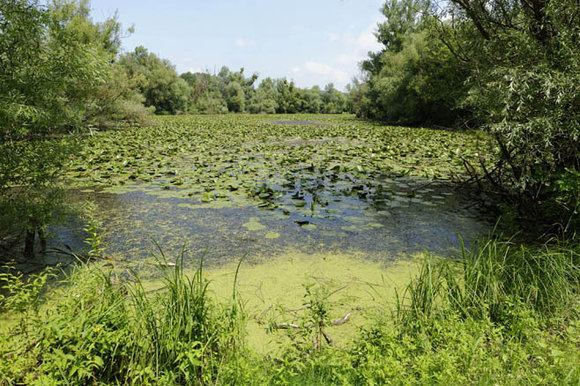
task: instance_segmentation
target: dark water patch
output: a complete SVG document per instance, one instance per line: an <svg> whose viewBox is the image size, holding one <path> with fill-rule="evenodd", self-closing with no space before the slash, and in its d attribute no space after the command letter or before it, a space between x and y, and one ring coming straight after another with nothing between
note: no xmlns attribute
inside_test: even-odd
<svg viewBox="0 0 580 386"><path fill-rule="evenodd" d="M329 126L330 124L325 122L306 120L271 120L265 122L276 125L288 125L293 126L291 125L306 126Z"/></svg>
<svg viewBox="0 0 580 386"><path fill-rule="evenodd" d="M70 195L80 202L89 198L98 204L98 216L103 222L103 240L107 248L107 254L115 258L140 261L150 258L157 242L168 256L176 256L185 243L190 256L200 256L207 247L206 261L210 264L221 264L236 260L243 256L273 256L290 250L306 254L334 252L339 253L362 253L372 260L387 261L403 256L428 251L442 255L457 255L460 233L468 244L491 228L491 220L471 202L453 190L453 185L424 179L379 177L371 184L365 186L341 184L317 188L313 181L302 180L285 189L281 188L276 198L266 198L261 208L256 206L256 197L234 202L226 201L215 201L205 204L193 198L181 197L177 194L161 194L158 187L144 185L138 189L116 194L102 191L76 191ZM77 219L66 226L51 229L56 236L50 245L61 248L65 244L74 248L83 248L84 236ZM261 195L270 196L266 190Z"/></svg>

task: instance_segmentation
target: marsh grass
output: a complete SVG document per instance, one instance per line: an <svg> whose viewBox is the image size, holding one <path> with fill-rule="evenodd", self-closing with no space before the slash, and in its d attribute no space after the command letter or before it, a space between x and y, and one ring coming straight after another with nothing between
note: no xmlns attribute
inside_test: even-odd
<svg viewBox="0 0 580 386"><path fill-rule="evenodd" d="M0 373L3 384L381 384L389 383L470 384L577 384L580 379L579 359L580 325L578 321L579 250L573 243L529 248L491 237L477 243L457 260L426 258L416 277L399 296L391 318L372 319L347 346L336 347L287 344L278 354L260 356L244 346L244 311L236 288L238 265L230 298L218 304L210 292L202 258L194 270L186 268L184 251L172 262L160 251L157 264L163 287L155 291L149 291L137 272L128 272L99 263L77 265L51 292L50 301L39 303L37 293L42 293L47 280L39 279L33 287L13 287L11 304L4 299L3 307L17 310L26 320L8 329L0 328ZM319 297L307 287L304 302L315 303L322 311L315 313L311 324L325 319L328 299L324 293Z"/></svg>
<svg viewBox="0 0 580 386"><path fill-rule="evenodd" d="M451 311L456 312L464 318L488 318L494 322L510 322L510 309L516 306L529 309L542 315L549 316L564 312L578 301L578 291L580 287L580 251L574 244L567 246L563 244L530 248L490 236L475 243L468 251L461 241L462 257L456 260L427 257L423 263L418 275L397 299L396 316L404 324L409 325L420 324L432 317L434 313Z"/></svg>
<svg viewBox="0 0 580 386"><path fill-rule="evenodd" d="M184 270L184 250L179 256L175 264L168 264L166 257L160 249L159 263L164 290L157 296L149 296L140 280L131 287L131 291L138 329L138 336L144 346L135 354L134 359L142 368L151 368L155 370L155 377L161 377L170 370L179 382L204 382L219 377L220 369L225 368L224 363L232 359L239 348L243 347L243 340L240 306L236 299L235 281L230 305L220 307L213 302L208 292L209 281L203 275L204 256L201 257L198 268L189 276Z"/></svg>
<svg viewBox="0 0 580 386"><path fill-rule="evenodd" d="M147 291L136 272L124 272L100 265L79 265L57 286L48 305L26 315L26 323L11 331L11 335L0 335L0 354L5 360L0 363L1 384L24 383L132 383L197 384L214 383L237 374L228 363L235 360L243 346L241 314L234 290L233 301L225 305L215 304L208 292L208 282L203 273L203 256L192 274L185 271L183 251L172 265L162 253L159 258L159 271L164 285L162 289L153 293Z"/></svg>

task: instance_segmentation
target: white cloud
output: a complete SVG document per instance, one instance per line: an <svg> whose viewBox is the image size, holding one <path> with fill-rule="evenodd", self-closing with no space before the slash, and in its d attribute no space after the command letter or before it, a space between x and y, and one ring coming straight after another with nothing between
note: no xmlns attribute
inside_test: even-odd
<svg viewBox="0 0 580 386"><path fill-rule="evenodd" d="M333 62L343 65L349 65L356 64L365 58L364 57L363 55L347 54L341 54L333 59Z"/></svg>
<svg viewBox="0 0 580 386"><path fill-rule="evenodd" d="M331 66L327 64L310 61L304 64L304 70L312 74L321 76L324 80L329 81L334 81L341 84L348 82L348 73L345 71Z"/></svg>
<svg viewBox="0 0 580 386"><path fill-rule="evenodd" d="M372 28L365 31L358 36L357 41L357 45L360 50L365 50L366 52L371 51L377 51L381 49L382 45L378 42L376 37L374 33L375 28Z"/></svg>
<svg viewBox="0 0 580 386"><path fill-rule="evenodd" d="M367 57L369 51L375 52L381 50L383 46L376 40L375 32L377 28L377 24L381 19L375 18L367 27L366 29L358 34L353 33L353 31L349 31L342 33L325 32L325 36L327 40L333 43L337 43L343 46L345 51L341 54L333 59L333 62L342 66L347 66L352 67L356 65Z"/></svg>
<svg viewBox="0 0 580 386"><path fill-rule="evenodd" d="M256 43L253 41L244 39L240 37L237 37L234 42L236 46L241 48L243 47L247 47L252 46Z"/></svg>
<svg viewBox="0 0 580 386"><path fill-rule="evenodd" d="M197 73L202 73L207 71L205 70L204 70L200 67L191 67L187 69L186 72Z"/></svg>
<svg viewBox="0 0 580 386"><path fill-rule="evenodd" d="M375 19L365 30L357 35L350 31L342 33L326 32L324 34L327 40L331 42L343 45L351 50L364 51L365 55L369 51L379 51L382 47L381 45L377 40L375 33L379 19Z"/></svg>
<svg viewBox="0 0 580 386"><path fill-rule="evenodd" d="M312 59L299 66L295 66L291 68L291 72L296 78L298 83L323 85L329 82L333 82L337 88L341 89L346 86L354 76L360 76L360 72L359 63L366 59L369 51L380 51L383 47L377 40L374 34L377 29L377 24L383 20L378 16L369 21L371 22L364 28L357 28L353 26L339 32L329 31L324 32L324 37L329 45L338 46L338 55L330 59Z"/></svg>

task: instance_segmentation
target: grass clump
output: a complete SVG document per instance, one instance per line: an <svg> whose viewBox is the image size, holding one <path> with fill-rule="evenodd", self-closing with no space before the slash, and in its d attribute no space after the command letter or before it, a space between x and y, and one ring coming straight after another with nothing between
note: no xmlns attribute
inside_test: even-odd
<svg viewBox="0 0 580 386"><path fill-rule="evenodd" d="M50 384L68 383L141 384L555 384L577 384L580 380L580 305L578 301L580 251L577 244L532 248L488 238L478 243L457 260L426 258L421 264L419 273L397 297L395 307L382 306L382 317L370 316L368 322L349 343L335 344L326 338L330 322L330 293L323 283L306 286L303 301L303 319L296 329L286 329L289 337L275 353L258 354L244 345L244 316L235 287L239 265L235 273L233 295L220 303L210 294L202 263L191 276L184 271L183 253L172 266L162 255L159 265L164 286L160 290L147 291L136 273L122 272L96 265L78 267L56 288L51 290L53 300L43 304L40 294L47 281L36 277L29 285L14 283L24 278L4 276L5 288L14 289L9 297L2 298L2 307L21 316L11 322L11 330L0 334L0 373L5 383Z"/></svg>
<svg viewBox="0 0 580 386"><path fill-rule="evenodd" d="M5 384L27 383L44 384L130 383L149 384L184 384L212 383L237 376L229 365L243 349L238 306L235 302L226 306L215 304L207 294L207 281L203 276L203 268L201 264L192 276L184 275L182 255L175 264L160 263L160 270L165 286L162 290L150 294L146 291L135 273L126 272L122 273L94 265L77 267L54 290L50 304L21 312L22 318L26 313L26 323L13 323L11 330L0 335L0 373Z"/></svg>
<svg viewBox="0 0 580 386"><path fill-rule="evenodd" d="M553 316L563 312L576 302L580 285L580 253L577 247L549 246L534 249L488 238L475 244L468 253L462 243L462 258L457 260L431 259L426 260L419 275L407 289L408 307L404 307L399 303L398 316L406 322L428 320L435 311L448 310L459 313L463 318L488 318L494 322L506 322L506 314L512 306L522 307L546 316Z"/></svg>
<svg viewBox="0 0 580 386"><path fill-rule="evenodd" d="M552 384L577 384L580 380L580 333L578 293L579 285L579 250L577 246L555 246L532 249L488 238L478 243L469 251L463 250L463 258L456 260L428 258L423 262L420 272L399 298L392 323L388 325L377 325L365 330L350 353L353 383L378 383L413 383Z"/></svg>

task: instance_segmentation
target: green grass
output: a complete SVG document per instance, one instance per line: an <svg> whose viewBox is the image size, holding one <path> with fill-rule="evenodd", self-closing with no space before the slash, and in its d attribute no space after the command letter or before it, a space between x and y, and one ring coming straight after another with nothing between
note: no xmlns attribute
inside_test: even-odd
<svg viewBox="0 0 580 386"><path fill-rule="evenodd" d="M148 292L134 273L123 272L97 265L77 267L66 279L49 289L50 297L35 296L47 285L42 273L30 286L17 285L23 278L5 276L3 281L13 288L11 297L1 299L0 304L14 319L0 330L0 373L5 384L84 384L88 383L185 384L385 384L577 384L580 380L580 348L578 247L571 244L529 248L491 239L482 241L457 260L426 258L414 280L399 294L397 307L385 307L348 344L338 348L313 344L309 338L318 331L290 332L290 338L276 354L257 354L244 344L244 315L236 289L228 300L218 302L210 295L202 264L191 274L184 273L182 255L172 267L162 256L159 269L164 285L161 290ZM323 327L329 305L325 288L308 287L304 299L304 325L314 321Z"/></svg>
<svg viewBox="0 0 580 386"><path fill-rule="evenodd" d="M510 242L488 238L478 242L468 251L462 246L462 258L458 260L426 260L419 275L408 289L405 295L409 300L410 305L404 309L399 308L400 316L416 321L427 320L435 310L444 306L460 314L464 317L481 318L486 317L495 322L501 322L505 316L506 308L516 302L544 315L550 315L565 311L577 298L578 289L580 285L580 254L577 249L555 246L530 249Z"/></svg>
<svg viewBox="0 0 580 386"><path fill-rule="evenodd" d="M181 255L176 265L161 264L160 273L165 285L163 291L148 294L135 273L118 272L99 266L79 266L52 290L49 302L41 307L37 296L30 296L29 292L35 293L45 284L45 280L37 281L35 286L16 291L2 303L8 310L15 303L9 299L23 299L18 304L19 321L13 325L8 335L0 335L1 377L7 384L20 383L105 383L212 383L219 380L227 366L222 366L222 362L230 363L243 345L236 302L226 306L213 303L207 294L207 280L203 276L203 268L201 264L192 276L183 274L183 259ZM20 282L23 278L6 276L8 284Z"/></svg>

